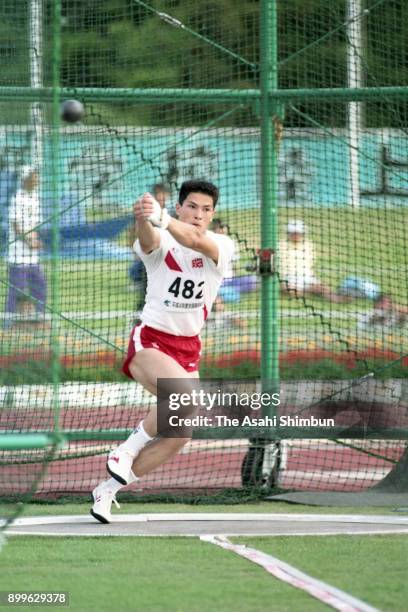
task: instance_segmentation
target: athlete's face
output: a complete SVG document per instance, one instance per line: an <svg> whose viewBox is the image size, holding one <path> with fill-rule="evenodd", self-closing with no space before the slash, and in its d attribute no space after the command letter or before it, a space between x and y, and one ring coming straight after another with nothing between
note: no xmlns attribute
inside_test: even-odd
<svg viewBox="0 0 408 612"><path fill-rule="evenodd" d="M193 225L199 229L203 233L207 230L212 221L215 211L212 197L208 195L197 192L191 192L183 202L182 204L178 203L176 205L176 211L180 221Z"/></svg>

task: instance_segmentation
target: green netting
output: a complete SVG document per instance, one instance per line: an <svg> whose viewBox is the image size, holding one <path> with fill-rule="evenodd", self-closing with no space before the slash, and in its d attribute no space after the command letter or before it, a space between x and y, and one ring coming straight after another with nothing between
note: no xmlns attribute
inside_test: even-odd
<svg viewBox="0 0 408 612"><path fill-rule="evenodd" d="M279 354L282 403L278 416L334 418L337 429L327 433L295 425L278 430L245 432L233 439L204 439L202 432L175 458L142 480L135 493L192 493L235 489L263 484L308 491L362 491L378 483L397 466L406 448L407 284L407 91L398 87L405 84L408 12L403 0L253 2L211 1L63 1L60 38L58 32L58 6L53 2L31 2L31 15L24 1L1 7L0 48L4 59L0 87L0 219L1 223L0 298L3 304L16 282L9 274L9 212L25 165L39 169L41 218L36 230L42 241L41 267L49 286L45 305L33 288L14 291L17 305L4 307L0 346L0 425L3 433L64 433L66 446L0 451L1 496L30 494L34 485L38 496L88 493L105 475L106 452L137 424L154 400L119 373L129 334L144 301L143 272L134 260L132 204L137 196L159 183L167 185L169 209L173 209L182 180L194 177L211 178L222 190L217 214L239 246L233 281L226 282L217 309L211 314L203 334L202 376L235 379L259 377ZM260 9L272 12L277 8L277 34L270 25L265 35L277 53L277 85L265 118L265 74L260 45ZM55 113L56 104L71 97L85 103L85 118L75 125L60 123ZM278 248L273 276L259 274L257 249L273 247L275 228ZM279 311L274 305L270 282L281 286ZM298 234L297 242L288 241L288 228ZM392 302L376 302L379 293L387 294ZM279 329L279 346L271 344ZM264 322L261 327L261 284Z"/></svg>

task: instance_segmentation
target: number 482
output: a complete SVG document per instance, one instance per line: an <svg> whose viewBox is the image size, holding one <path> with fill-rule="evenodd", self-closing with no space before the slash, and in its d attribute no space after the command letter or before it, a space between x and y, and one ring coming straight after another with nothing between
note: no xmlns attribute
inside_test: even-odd
<svg viewBox="0 0 408 612"><path fill-rule="evenodd" d="M197 300L202 299L203 295L203 289L204 281L202 281L196 285L193 280L186 279L182 285L182 277L177 277L168 289L169 293L172 293L177 299L181 293L182 298L189 299L193 298ZM196 288L200 291L194 296Z"/></svg>

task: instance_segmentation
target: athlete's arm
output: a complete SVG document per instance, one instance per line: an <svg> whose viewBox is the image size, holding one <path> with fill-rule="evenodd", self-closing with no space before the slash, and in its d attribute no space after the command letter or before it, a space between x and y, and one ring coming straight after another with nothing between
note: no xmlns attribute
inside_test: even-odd
<svg viewBox="0 0 408 612"><path fill-rule="evenodd" d="M167 229L177 242L186 247L195 250L212 259L216 264L218 263L219 251L218 245L213 240L202 233L195 227L187 223L185 223L172 218L167 227Z"/></svg>
<svg viewBox="0 0 408 612"><path fill-rule="evenodd" d="M145 197L149 194L144 194L134 205L134 211L136 219L136 230L142 251L147 254L159 248L160 244L160 233L147 218L152 214L153 210L150 199Z"/></svg>
<svg viewBox="0 0 408 612"><path fill-rule="evenodd" d="M219 251L217 243L190 224L171 218L166 224L166 228L169 232L181 245L201 253L210 258L218 265ZM145 193L134 205L134 210L137 221L137 227L140 245L144 253L149 253L160 246L160 234L155 228L152 222L147 219L156 216L158 205L154 203L154 199L149 193Z"/></svg>

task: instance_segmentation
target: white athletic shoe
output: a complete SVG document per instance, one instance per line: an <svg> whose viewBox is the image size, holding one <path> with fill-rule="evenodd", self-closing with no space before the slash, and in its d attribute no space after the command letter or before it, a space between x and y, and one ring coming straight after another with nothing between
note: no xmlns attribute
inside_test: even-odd
<svg viewBox="0 0 408 612"><path fill-rule="evenodd" d="M110 523L112 519L111 510L112 501L114 502L117 508L121 508L115 497L114 493L102 485L99 485L93 490L92 495L94 504L89 513L95 518L102 523Z"/></svg>
<svg viewBox="0 0 408 612"><path fill-rule="evenodd" d="M134 455L125 450L121 449L120 445L108 455L107 466L107 470L111 476L117 480L120 484L126 485L132 483L134 479L131 474L131 470L134 459Z"/></svg>

